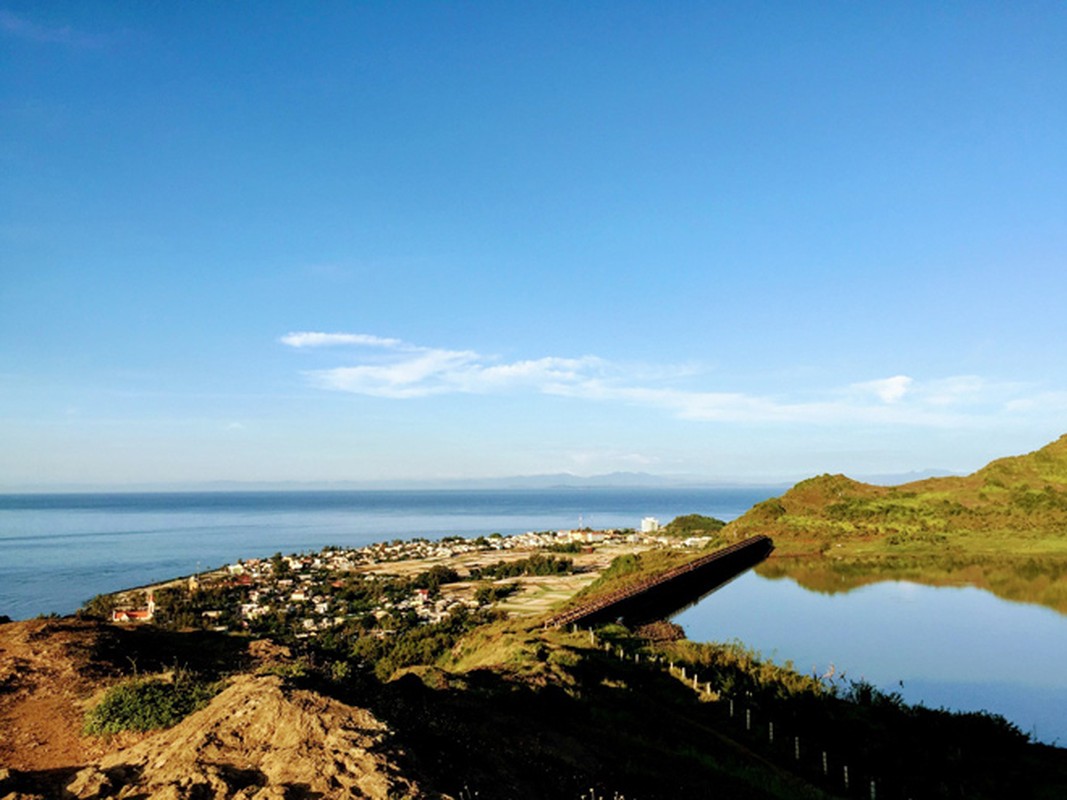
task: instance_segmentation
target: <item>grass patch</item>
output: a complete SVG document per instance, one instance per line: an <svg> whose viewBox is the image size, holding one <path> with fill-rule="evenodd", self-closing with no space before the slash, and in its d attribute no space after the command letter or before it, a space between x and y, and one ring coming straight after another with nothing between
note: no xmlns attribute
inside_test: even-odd
<svg viewBox="0 0 1067 800"><path fill-rule="evenodd" d="M126 731L146 731L171 727L191 713L204 707L222 688L221 682L206 682L186 672L180 671L170 676L139 677L128 679L108 689L99 703L87 712L84 724L84 732L89 735L108 735Z"/></svg>

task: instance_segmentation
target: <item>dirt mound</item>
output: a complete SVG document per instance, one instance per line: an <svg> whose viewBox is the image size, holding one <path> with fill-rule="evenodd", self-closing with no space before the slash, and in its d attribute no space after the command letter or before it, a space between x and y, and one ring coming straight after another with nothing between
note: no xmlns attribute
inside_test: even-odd
<svg viewBox="0 0 1067 800"><path fill-rule="evenodd" d="M121 661L151 664L176 657L169 642L153 631L127 631L88 621L64 619L20 622L0 625L0 800L41 800L56 797L101 800L124 798L182 800L298 800L302 798L341 798L433 797L400 773L396 760L404 755L390 744L388 727L368 712L306 690L286 691L277 677L238 675L209 705L168 730L147 734L124 734L108 739L81 735L84 710L103 687L128 674ZM288 650L266 643L240 643L252 666L287 661Z"/></svg>
<svg viewBox="0 0 1067 800"><path fill-rule="evenodd" d="M370 713L308 691L285 691L276 677L240 676L204 709L189 716L173 728L154 735L129 748L105 756L97 764L79 770L62 786L63 796L83 800L132 799L147 800L293 800L305 798L358 798L431 797L397 770L395 759L400 754L388 748L389 729ZM10 777L9 786L18 786L18 776Z"/></svg>

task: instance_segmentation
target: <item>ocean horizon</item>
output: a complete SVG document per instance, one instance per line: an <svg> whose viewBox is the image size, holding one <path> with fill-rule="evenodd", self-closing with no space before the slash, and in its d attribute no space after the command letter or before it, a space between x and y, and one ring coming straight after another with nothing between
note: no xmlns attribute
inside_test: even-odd
<svg viewBox="0 0 1067 800"><path fill-rule="evenodd" d="M443 489L32 493L0 494L0 614L19 620L43 614L71 614L93 596L217 568L240 559L319 550L327 546L358 547L384 540L517 533L578 528L638 528L643 517L652 516L665 523L682 514L699 513L730 521L760 501L782 492L781 487L742 487L703 488L647 487L567 487L516 489Z"/></svg>

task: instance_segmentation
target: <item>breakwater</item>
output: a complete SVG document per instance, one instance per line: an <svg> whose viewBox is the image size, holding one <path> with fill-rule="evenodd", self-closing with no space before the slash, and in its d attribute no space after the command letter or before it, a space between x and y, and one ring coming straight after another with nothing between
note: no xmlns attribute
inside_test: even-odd
<svg viewBox="0 0 1067 800"><path fill-rule="evenodd" d="M607 593L553 617L545 625L553 628L565 625L591 625L619 620L628 625L637 625L665 618L687 607L768 557L774 548L773 541L768 536L755 536L701 557L632 585Z"/></svg>

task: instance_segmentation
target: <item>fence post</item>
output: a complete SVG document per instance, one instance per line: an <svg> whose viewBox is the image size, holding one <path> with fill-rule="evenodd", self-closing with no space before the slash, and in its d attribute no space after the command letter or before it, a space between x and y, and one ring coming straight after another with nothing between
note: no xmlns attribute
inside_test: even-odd
<svg viewBox="0 0 1067 800"><path fill-rule="evenodd" d="M794 756L796 761L800 761L800 737L795 735L794 740Z"/></svg>
<svg viewBox="0 0 1067 800"><path fill-rule="evenodd" d="M769 723L769 743L773 745L774 741L774 725L773 721Z"/></svg>
<svg viewBox="0 0 1067 800"><path fill-rule="evenodd" d="M828 776L828 760L826 751L822 751L822 767L824 776Z"/></svg>
<svg viewBox="0 0 1067 800"><path fill-rule="evenodd" d="M746 731L751 731L751 709L746 708Z"/></svg>
<svg viewBox="0 0 1067 800"><path fill-rule="evenodd" d="M844 787L846 791L849 789L849 775L848 766L844 764L843 769Z"/></svg>
<svg viewBox="0 0 1067 800"><path fill-rule="evenodd" d="M731 719L734 717L734 701L732 697L729 700L729 715Z"/></svg>

